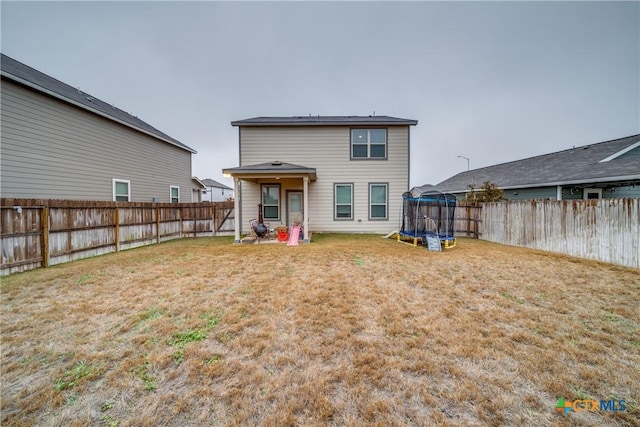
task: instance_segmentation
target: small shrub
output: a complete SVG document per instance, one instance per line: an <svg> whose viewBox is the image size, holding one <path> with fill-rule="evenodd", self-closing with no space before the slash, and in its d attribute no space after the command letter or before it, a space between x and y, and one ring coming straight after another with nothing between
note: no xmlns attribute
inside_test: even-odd
<svg viewBox="0 0 640 427"><path fill-rule="evenodd" d="M472 183L468 187L470 192L466 194L466 200L473 202L498 202L507 200L507 199L503 190L499 188L496 184L486 181L477 189Z"/></svg>

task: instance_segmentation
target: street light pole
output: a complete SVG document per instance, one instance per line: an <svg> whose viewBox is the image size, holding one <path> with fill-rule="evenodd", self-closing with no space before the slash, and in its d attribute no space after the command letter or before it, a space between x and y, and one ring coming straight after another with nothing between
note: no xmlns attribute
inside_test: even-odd
<svg viewBox="0 0 640 427"><path fill-rule="evenodd" d="M467 171L471 170L470 169L469 166L469 158L464 156L459 155L456 157L466 159L467 163Z"/></svg>

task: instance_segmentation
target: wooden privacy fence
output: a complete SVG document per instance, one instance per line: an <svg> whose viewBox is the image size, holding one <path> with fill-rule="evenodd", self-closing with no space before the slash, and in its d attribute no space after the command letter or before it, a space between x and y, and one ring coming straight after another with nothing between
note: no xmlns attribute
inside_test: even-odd
<svg viewBox="0 0 640 427"><path fill-rule="evenodd" d="M486 203L482 210L482 239L504 244L534 248L612 263L630 267L640 268L640 199L603 199L599 200L554 201L547 200L527 201L517 201L505 203Z"/></svg>
<svg viewBox="0 0 640 427"><path fill-rule="evenodd" d="M110 202L18 199L0 199L0 227L1 259L0 274L4 275L57 264L88 257L184 237L199 237L216 235L233 231L233 202L182 203L178 204L162 203Z"/></svg>
<svg viewBox="0 0 640 427"><path fill-rule="evenodd" d="M455 232L456 236L462 236L471 237L477 239L479 238L481 234L480 230L482 210L482 203L476 202L457 201L454 218L453 228Z"/></svg>
<svg viewBox="0 0 640 427"><path fill-rule="evenodd" d="M4 275L79 259L183 237L197 237L228 234L234 231L233 202L212 202L178 204L10 199L0 199L0 230L1 258L0 274ZM640 199L605 199L597 200L557 201L541 200L483 204L479 203L459 202L456 208L453 227L457 234L510 245L529 247L633 267L640 268Z"/></svg>

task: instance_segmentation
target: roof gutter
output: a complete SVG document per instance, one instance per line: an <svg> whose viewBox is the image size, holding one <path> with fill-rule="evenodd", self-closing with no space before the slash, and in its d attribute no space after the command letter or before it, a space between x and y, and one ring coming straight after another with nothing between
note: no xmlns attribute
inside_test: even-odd
<svg viewBox="0 0 640 427"><path fill-rule="evenodd" d="M145 130L139 128L123 121L98 110L89 107L49 90L18 77L4 71L1 71L1 75L20 84L57 99L103 117L107 119L118 123L135 130L184 150L196 155L197 151L185 146L181 146L173 142Z"/></svg>

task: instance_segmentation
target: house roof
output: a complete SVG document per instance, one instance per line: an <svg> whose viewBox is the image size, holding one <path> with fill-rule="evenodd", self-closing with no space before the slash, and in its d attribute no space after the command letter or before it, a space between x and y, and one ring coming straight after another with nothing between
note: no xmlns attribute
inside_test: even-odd
<svg viewBox="0 0 640 427"><path fill-rule="evenodd" d="M206 188L205 184L199 179L198 178L194 176L193 178L192 176L192 181L197 184L200 188Z"/></svg>
<svg viewBox="0 0 640 427"><path fill-rule="evenodd" d="M6 78L44 94L51 96L80 108L124 125L195 154L195 150L167 135L133 115L88 94L41 72L1 53L1 77Z"/></svg>
<svg viewBox="0 0 640 427"><path fill-rule="evenodd" d="M223 174L229 174L233 176L244 177L260 177L291 176L309 176L312 181L316 179L316 169L284 162L276 161L272 162L245 166L223 169Z"/></svg>
<svg viewBox="0 0 640 427"><path fill-rule="evenodd" d="M592 144L552 153L472 170L460 173L436 185L437 190L445 192L466 192L470 183L479 186L487 180L503 189L564 185L574 185L603 182L631 181L640 179L640 134L623 138Z"/></svg>
<svg viewBox="0 0 640 427"><path fill-rule="evenodd" d="M231 190L233 190L233 189L226 185L212 179L203 179L202 182L206 187L213 187Z"/></svg>
<svg viewBox="0 0 640 427"><path fill-rule="evenodd" d="M310 116L270 117L258 117L230 122L232 126L340 126L385 125L409 125L414 126L418 124L417 120L408 119L385 116Z"/></svg>

